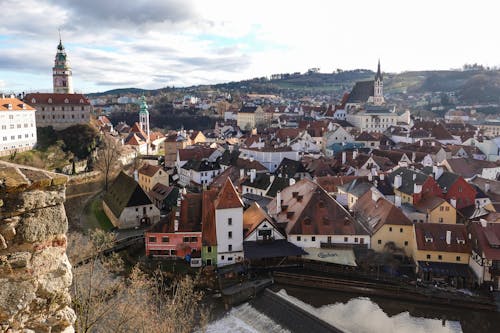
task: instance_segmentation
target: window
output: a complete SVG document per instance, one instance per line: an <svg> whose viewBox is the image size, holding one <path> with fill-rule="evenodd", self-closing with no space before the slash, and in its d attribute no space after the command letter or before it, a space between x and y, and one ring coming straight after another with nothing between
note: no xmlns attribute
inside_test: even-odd
<svg viewBox="0 0 500 333"><path fill-rule="evenodd" d="M404 241L404 246L408 246L408 241Z"/></svg>
<svg viewBox="0 0 500 333"><path fill-rule="evenodd" d="M164 243L168 243L169 241L169 237L163 236L162 239L163 244Z"/></svg>
<svg viewBox="0 0 500 333"><path fill-rule="evenodd" d="M444 211L444 207L442 206L440 206L440 211Z"/></svg>
<svg viewBox="0 0 500 333"><path fill-rule="evenodd" d="M232 218L228 218L228 225L232 225Z"/></svg>
<svg viewBox="0 0 500 333"><path fill-rule="evenodd" d="M429 259L431 259L431 255L429 254L427 254L426 258Z"/></svg>
<svg viewBox="0 0 500 333"><path fill-rule="evenodd" d="M312 236L311 239L311 241L315 241L315 236Z"/></svg>
<svg viewBox="0 0 500 333"><path fill-rule="evenodd" d="M439 219L439 223L443 223L443 219L441 216Z"/></svg>
<svg viewBox="0 0 500 333"><path fill-rule="evenodd" d="M232 244L229 244L228 247L228 251L231 252L232 250Z"/></svg>
<svg viewBox="0 0 500 333"><path fill-rule="evenodd" d="M296 240L297 238L297 241L301 241L301 236L297 236Z"/></svg>
<svg viewBox="0 0 500 333"><path fill-rule="evenodd" d="M138 212L138 208L136 206L135 211Z"/></svg>
<svg viewBox="0 0 500 333"><path fill-rule="evenodd" d="M382 244L382 241L380 240L377 241L378 244Z"/></svg>
<svg viewBox="0 0 500 333"><path fill-rule="evenodd" d="M231 239L232 237L232 231L228 231L228 238Z"/></svg>
<svg viewBox="0 0 500 333"><path fill-rule="evenodd" d="M344 237L344 242L348 242L348 237Z"/></svg>
<svg viewBox="0 0 500 333"><path fill-rule="evenodd" d="M183 243L189 243L190 241L190 237L183 237Z"/></svg>
<svg viewBox="0 0 500 333"><path fill-rule="evenodd" d="M403 233L403 228L400 228L400 233Z"/></svg>
<svg viewBox="0 0 500 333"><path fill-rule="evenodd" d="M458 192L461 192L459 193L463 192L463 189L460 185L458 188Z"/></svg>
<svg viewBox="0 0 500 333"><path fill-rule="evenodd" d="M449 211L450 209L450 207L448 206L444 208L446 209L444 210Z"/></svg>
<svg viewBox="0 0 500 333"><path fill-rule="evenodd" d="M195 243L197 242L197 237L191 237L190 240L190 242Z"/></svg>
<svg viewBox="0 0 500 333"><path fill-rule="evenodd" d="M392 232L392 227L389 227L389 231Z"/></svg>
<svg viewBox="0 0 500 333"><path fill-rule="evenodd" d="M358 243L358 237L355 237L354 240L355 243Z"/></svg>
<svg viewBox="0 0 500 333"><path fill-rule="evenodd" d="M442 255L438 255L438 260L442 260Z"/></svg>
<svg viewBox="0 0 500 333"><path fill-rule="evenodd" d="M207 247L207 252L210 253L212 252L212 247L210 246Z"/></svg>
<svg viewBox="0 0 500 333"><path fill-rule="evenodd" d="M156 241L156 237L149 237L149 242L151 243L155 243Z"/></svg>
<svg viewBox="0 0 500 333"><path fill-rule="evenodd" d="M460 261L461 259L460 255L459 257L458 255L456 258L456 261Z"/></svg>

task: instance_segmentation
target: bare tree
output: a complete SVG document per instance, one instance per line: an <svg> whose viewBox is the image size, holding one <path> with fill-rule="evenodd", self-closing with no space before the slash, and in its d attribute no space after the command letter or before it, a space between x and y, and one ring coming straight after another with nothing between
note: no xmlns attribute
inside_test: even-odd
<svg viewBox="0 0 500 333"><path fill-rule="evenodd" d="M105 186L105 191L109 190L108 189L109 179L114 167L118 164L121 151L121 145L117 140L110 136L105 134L102 139L101 144L98 150L97 154L96 163L95 167L102 172L104 176Z"/></svg>
<svg viewBox="0 0 500 333"><path fill-rule="evenodd" d="M74 276L72 290L72 297L73 307L77 315L75 326L77 332L124 332L144 332L186 333L193 332L196 328L203 330L208 322L208 309L200 304L204 293L195 289L198 277L182 276L172 282L166 278L165 274L158 269L151 274L144 273L136 264L128 275L121 261L117 256L104 257L101 253L103 249L109 248L113 239L110 234L103 231L96 231L89 237L78 235L70 235L68 243L68 255L73 262L77 262L84 258L88 258L88 253L94 254L88 262L73 269Z"/></svg>

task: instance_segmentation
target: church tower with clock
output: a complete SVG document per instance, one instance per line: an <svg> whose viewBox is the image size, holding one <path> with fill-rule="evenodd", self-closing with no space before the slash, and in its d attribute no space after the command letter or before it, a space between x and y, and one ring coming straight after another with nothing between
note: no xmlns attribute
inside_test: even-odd
<svg viewBox="0 0 500 333"><path fill-rule="evenodd" d="M55 63L53 69L53 92L59 94L74 94L73 88L72 79L72 72L67 56L66 52L62 43L61 39L60 39L55 58Z"/></svg>

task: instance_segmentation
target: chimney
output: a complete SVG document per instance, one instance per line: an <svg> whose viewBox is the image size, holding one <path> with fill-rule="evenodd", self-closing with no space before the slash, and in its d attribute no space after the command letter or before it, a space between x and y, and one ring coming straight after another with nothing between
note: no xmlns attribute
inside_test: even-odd
<svg viewBox="0 0 500 333"><path fill-rule="evenodd" d="M353 150L352 154L352 158L355 160L357 158L358 152L357 150Z"/></svg>
<svg viewBox="0 0 500 333"><path fill-rule="evenodd" d="M438 166L434 165L433 168L434 179L436 180L440 178L439 177L443 174L443 168L440 166Z"/></svg>
<svg viewBox="0 0 500 333"><path fill-rule="evenodd" d="M245 175L245 170L244 169L240 169L240 179L244 177Z"/></svg>
<svg viewBox="0 0 500 333"><path fill-rule="evenodd" d="M394 188L397 189L401 187L402 183L402 176L399 174L395 176L394 181Z"/></svg>
<svg viewBox="0 0 500 333"><path fill-rule="evenodd" d="M276 198L276 214L279 214L280 213L282 208L281 205L281 192L279 191L277 191Z"/></svg>
<svg viewBox="0 0 500 333"><path fill-rule="evenodd" d="M431 145L433 146L431 147L435 147L436 144L435 141L432 141Z"/></svg>
<svg viewBox="0 0 500 333"><path fill-rule="evenodd" d="M412 156L411 161L414 163L416 159L416 153L414 152L412 152Z"/></svg>
<svg viewBox="0 0 500 333"><path fill-rule="evenodd" d="M480 221L482 227L486 228L487 226L487 222L486 220L481 218Z"/></svg>
<svg viewBox="0 0 500 333"><path fill-rule="evenodd" d="M371 172L368 174L368 181L371 182L373 181L373 176Z"/></svg>
<svg viewBox="0 0 500 333"><path fill-rule="evenodd" d="M290 178L289 181L289 186L293 186L296 182L294 178Z"/></svg>
<svg viewBox="0 0 500 333"><path fill-rule="evenodd" d="M136 169L133 174L134 174L134 179L137 183L139 181L138 172L138 170Z"/></svg>
<svg viewBox="0 0 500 333"><path fill-rule="evenodd" d="M346 151L342 151L342 164L344 164L345 166L346 162Z"/></svg>
<svg viewBox="0 0 500 333"><path fill-rule="evenodd" d="M424 141L422 140L420 140L420 147L423 147L424 143Z"/></svg>
<svg viewBox="0 0 500 333"><path fill-rule="evenodd" d="M399 208L400 206L401 208L401 196L397 195L395 197L395 203L394 201L395 206Z"/></svg>
<svg viewBox="0 0 500 333"><path fill-rule="evenodd" d="M381 194L377 189L373 188L371 188L371 191L372 199L375 203L380 199L381 195Z"/></svg>
<svg viewBox="0 0 500 333"><path fill-rule="evenodd" d="M414 183L414 193L416 194L421 193L422 189L422 185L421 185Z"/></svg>
<svg viewBox="0 0 500 333"><path fill-rule="evenodd" d="M385 176L385 174L384 173L380 173L379 176L379 178L382 182L384 180Z"/></svg>
<svg viewBox="0 0 500 333"><path fill-rule="evenodd" d="M484 189L485 193L489 192L490 190L490 183L491 182L487 181L484 186Z"/></svg>
<svg viewBox="0 0 500 333"><path fill-rule="evenodd" d="M174 232L177 232L178 231L179 223L179 222L176 218L174 221Z"/></svg>
<svg viewBox="0 0 500 333"><path fill-rule="evenodd" d="M253 183L255 179L256 175L256 169L251 169L250 172L250 182Z"/></svg>
<svg viewBox="0 0 500 333"><path fill-rule="evenodd" d="M457 202L455 201L458 201L454 198L451 198L450 200L450 204L455 208L456 208Z"/></svg>
<svg viewBox="0 0 500 333"><path fill-rule="evenodd" d="M290 146L290 139L291 138L287 137L286 145L289 146Z"/></svg>
<svg viewBox="0 0 500 333"><path fill-rule="evenodd" d="M415 174L414 172L412 176L414 182L415 181L417 176L416 172Z"/></svg>
<svg viewBox="0 0 500 333"><path fill-rule="evenodd" d="M451 232L452 231L448 230L446 232L446 242L449 246L451 243Z"/></svg>

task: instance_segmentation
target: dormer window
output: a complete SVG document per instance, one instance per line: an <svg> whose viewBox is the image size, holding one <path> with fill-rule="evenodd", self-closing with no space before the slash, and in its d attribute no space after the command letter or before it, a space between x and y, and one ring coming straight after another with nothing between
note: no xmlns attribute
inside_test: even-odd
<svg viewBox="0 0 500 333"><path fill-rule="evenodd" d="M34 98L32 98L31 102L34 103L36 103L36 99Z"/></svg>
<svg viewBox="0 0 500 333"><path fill-rule="evenodd" d="M80 99L80 104L83 104L84 103L83 99Z"/></svg>
<svg viewBox="0 0 500 333"><path fill-rule="evenodd" d="M465 244L465 239L463 239L457 238L457 243L460 244Z"/></svg>
<svg viewBox="0 0 500 333"><path fill-rule="evenodd" d="M66 98L64 101L64 103L68 104L69 102L70 101Z"/></svg>
<svg viewBox="0 0 500 333"><path fill-rule="evenodd" d="M432 234L428 234L430 233L424 235L426 244L428 242L433 242L433 238Z"/></svg>
<svg viewBox="0 0 500 333"><path fill-rule="evenodd" d="M48 104L49 102L51 104L52 102L52 98L49 98L48 100Z"/></svg>

